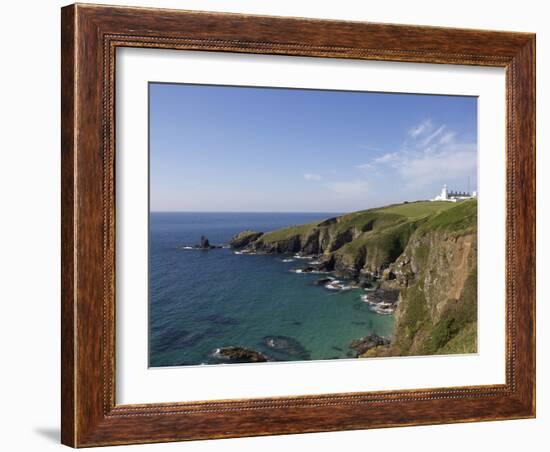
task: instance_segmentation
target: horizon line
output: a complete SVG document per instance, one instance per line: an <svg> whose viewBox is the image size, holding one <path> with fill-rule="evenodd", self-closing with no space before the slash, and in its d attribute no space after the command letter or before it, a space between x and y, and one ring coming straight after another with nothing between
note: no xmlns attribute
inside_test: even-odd
<svg viewBox="0 0 550 452"><path fill-rule="evenodd" d="M206 210L202 211L196 210L150 210L149 213L313 213L311 214L320 213L330 213L328 214L337 213L347 213L342 211L246 211L242 210L236 211L218 210Z"/></svg>
<svg viewBox="0 0 550 452"><path fill-rule="evenodd" d="M310 211L294 210L282 211L278 210L268 211L264 210L260 211L232 210L159 210L153 210L149 209L149 213L313 213L343 214L366 210L380 208L408 203L427 202L431 202L434 200L428 199L420 199L412 201L406 200L398 202L392 202L388 204L366 206L356 209L337 211L333 211L329 210L325 211Z"/></svg>

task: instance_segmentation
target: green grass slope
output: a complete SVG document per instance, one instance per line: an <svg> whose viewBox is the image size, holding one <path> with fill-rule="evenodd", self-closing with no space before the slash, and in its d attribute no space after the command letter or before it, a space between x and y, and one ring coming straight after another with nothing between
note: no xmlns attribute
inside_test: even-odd
<svg viewBox="0 0 550 452"><path fill-rule="evenodd" d="M401 223L419 220L449 209L457 205L447 202L437 202L422 201L392 205L386 207L370 209L351 213L321 221L302 225L296 225L268 232L263 235L262 240L269 243L288 240L297 236L303 239L316 228L325 228L330 230L335 236L339 234L353 229L360 232L370 232L388 228Z"/></svg>

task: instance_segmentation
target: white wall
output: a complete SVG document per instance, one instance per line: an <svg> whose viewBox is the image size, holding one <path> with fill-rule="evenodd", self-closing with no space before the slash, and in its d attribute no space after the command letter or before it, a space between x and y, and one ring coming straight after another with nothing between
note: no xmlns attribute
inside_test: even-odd
<svg viewBox="0 0 550 452"><path fill-rule="evenodd" d="M28 0L7 2L2 5L1 47L1 148L0 180L3 206L0 227L0 291L3 308L1 318L2 370L0 377L0 411L2 430L0 441L3 450L42 451L60 449L58 437L59 411L59 294L60 290L59 247L59 173L59 8L64 2ZM352 0L301 2L294 0L260 1L214 0L192 1L115 0L119 4L268 14L537 32L538 126L538 231L550 230L550 218L547 210L550 182L543 173L550 168L549 153L540 151L549 147L550 132L541 125L549 123L550 33L546 25L548 14L544 9L545 2L533 0L513 1L415 1L358 2ZM122 447L115 450L253 451L308 450L336 450L347 451L384 450L461 451L486 447L504 452L524 449L534 451L546 450L542 443L543 433L550 428L548 367L550 356L540 351L550 348L549 334L542 328L544 320L549 321L550 309L544 305L543 294L549 287L549 278L538 277L538 416L536 420L514 421L256 438L201 442ZM538 234L538 273L541 277L547 270L545 254L549 244L548 234Z"/></svg>

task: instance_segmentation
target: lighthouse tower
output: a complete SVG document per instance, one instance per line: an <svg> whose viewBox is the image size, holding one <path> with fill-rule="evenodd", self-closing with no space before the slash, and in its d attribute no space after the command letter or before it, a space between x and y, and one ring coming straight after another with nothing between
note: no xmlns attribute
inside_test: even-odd
<svg viewBox="0 0 550 452"><path fill-rule="evenodd" d="M434 201L439 201L460 202L469 199L473 198L477 198L477 192L473 192L471 195L469 192L448 190L446 183L442 189L440 194L431 200Z"/></svg>
<svg viewBox="0 0 550 452"><path fill-rule="evenodd" d="M453 201L454 203L454 200L449 197L449 192L446 184L444 184L440 194L435 197L432 201Z"/></svg>

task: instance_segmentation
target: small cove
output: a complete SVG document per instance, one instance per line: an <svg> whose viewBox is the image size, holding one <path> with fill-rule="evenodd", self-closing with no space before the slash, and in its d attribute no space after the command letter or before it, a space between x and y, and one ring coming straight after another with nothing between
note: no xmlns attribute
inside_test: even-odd
<svg viewBox="0 0 550 452"><path fill-rule="evenodd" d="M290 271L308 264L300 260L280 255L238 255L228 248L209 250L182 250L181 246L188 246L199 242L201 235L206 235L212 244L225 244L237 233L247 229L267 231L295 224L307 223L332 217L335 213L179 213L150 213L149 284L149 365L155 367L213 363L211 353L219 347L238 346L260 351L276 361L319 360L353 357L349 342L374 332L381 336L390 337L393 326L393 315L380 315L371 311L366 303L360 301L364 290L332 291L313 283L323 275L313 274L297 274ZM287 347L276 351L268 345L273 338L286 341Z"/></svg>

